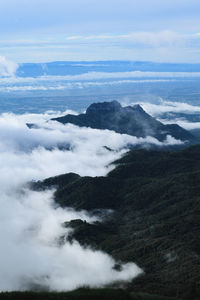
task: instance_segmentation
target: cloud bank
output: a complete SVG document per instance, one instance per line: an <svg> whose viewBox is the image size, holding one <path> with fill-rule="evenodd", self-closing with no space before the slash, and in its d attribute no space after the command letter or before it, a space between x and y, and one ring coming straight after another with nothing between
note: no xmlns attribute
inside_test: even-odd
<svg viewBox="0 0 200 300"><path fill-rule="evenodd" d="M45 122L49 114L42 115L32 114L23 115L3 114L0 118L0 157L1 167L5 168L4 176L1 180L5 179L7 173L9 178L9 171L14 172L16 165L16 171L22 181L34 179L40 179L68 172L74 172L84 176L92 176L105 175L112 167L108 164L117 159L125 152L124 148L128 145L143 145L150 144L160 146L166 145L181 144L182 142L174 139L169 136L163 143L152 137L140 138L123 134L118 134L112 131L106 130L100 130L88 128L80 128L71 124L63 125L55 121ZM34 128L30 129L26 126L26 122L33 122L37 124L41 128ZM110 147L114 151L108 151L104 146ZM53 117L53 113L50 113L51 117ZM7 166L11 168L6 170ZM59 112L54 115L58 116Z"/></svg>
<svg viewBox="0 0 200 300"><path fill-rule="evenodd" d="M0 228L1 248L0 265L1 263L0 278L0 291L24 290L38 288L44 288L57 291L70 290L82 285L99 286L119 280L122 281L130 280L142 272L134 263L124 264L122 272L118 272L113 269L115 262L111 257L104 253L99 251L92 251L91 249L83 248L77 243L69 244L71 243L60 244L58 240L60 236L67 236L69 230L61 226L64 222L79 218L92 223L96 218L89 217L85 212L75 212L69 209L64 210L55 206L52 199L52 192L32 192L25 190L21 193L4 191L1 195Z"/></svg>
<svg viewBox="0 0 200 300"><path fill-rule="evenodd" d="M111 138L110 134L101 134L97 132L91 132L87 129L83 130L73 127L60 126L55 122L47 124L44 122L53 113L42 115L27 115L17 116L10 114L5 114L0 117L0 164L1 168L0 179L1 186L0 237L1 241L0 272L0 291L25 290L37 287L41 287L60 291L73 289L81 285L99 286L119 280L123 281L130 280L142 272L134 263L124 264L121 272L114 270L115 261L111 257L104 253L83 248L78 243L68 244L59 244L59 237L68 235L69 230L61 226L64 222L79 218L92 223L96 218L89 215L85 212L76 212L71 209L62 209L56 206L53 200L53 191L34 192L22 187L25 183L33 179L40 179L62 173L73 171L85 175L92 175L105 174L108 170L106 165L115 158L119 157L119 153L111 154L103 148L105 137ZM36 129L29 129L26 125L26 120L38 122L42 128ZM120 141L119 137L114 137L110 144L120 147L125 141ZM57 147L61 145L69 145L69 150L63 151Z"/></svg>

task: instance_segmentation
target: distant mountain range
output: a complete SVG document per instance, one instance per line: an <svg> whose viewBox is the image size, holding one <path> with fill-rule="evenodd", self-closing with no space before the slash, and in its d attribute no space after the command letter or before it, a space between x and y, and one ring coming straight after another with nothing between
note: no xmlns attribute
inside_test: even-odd
<svg viewBox="0 0 200 300"><path fill-rule="evenodd" d="M63 207L72 207L78 210L84 209L93 213L108 209L114 210L102 223L98 222L92 224L79 220L74 220L65 223L66 231L68 227L75 229L67 239L71 242L76 239L83 245L102 250L112 255L119 263L119 270L121 261L134 261L144 270L144 274L128 285L128 291L173 296L177 299L198 300L200 293L200 226L199 222L200 208L200 145L177 152L172 152L137 150L130 151L122 158L115 162L116 168L105 177L84 177L71 173L47 179L42 182L32 183L32 189L41 190L56 186L55 201ZM152 297L146 299L162 299Z"/></svg>
<svg viewBox="0 0 200 300"><path fill-rule="evenodd" d="M89 127L97 129L109 129L121 134L126 134L138 137L144 137L151 136L157 138L160 142L166 139L167 135L170 135L176 139L184 141L195 142L195 137L189 132L176 124L165 125L155 119L145 112L140 105L129 106L123 107L116 101L111 102L95 103L89 106L85 113L77 116L69 114L65 116L57 118L51 119L64 124L70 123L79 126Z"/></svg>
<svg viewBox="0 0 200 300"><path fill-rule="evenodd" d="M35 77L47 75L76 75L91 72L128 72L132 71L153 72L200 72L200 64L192 64L170 63L142 62L142 61L86 61L56 61L58 62L38 63L26 63L20 64L18 69L16 75L22 77Z"/></svg>

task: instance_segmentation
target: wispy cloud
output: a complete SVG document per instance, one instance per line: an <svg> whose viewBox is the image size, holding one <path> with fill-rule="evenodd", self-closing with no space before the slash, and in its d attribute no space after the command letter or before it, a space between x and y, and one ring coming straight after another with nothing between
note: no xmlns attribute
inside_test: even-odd
<svg viewBox="0 0 200 300"><path fill-rule="evenodd" d="M116 59L164 61L175 61L183 62L198 61L198 53L196 51L200 45L200 37L198 32L181 32L165 29L167 30L154 31L139 31L129 32L125 31L122 33L106 33L97 31L97 33L85 34L66 35L63 33L60 35L41 35L38 37L18 39L14 38L0 40L0 53L12 55L13 59L17 57L17 61L34 61L31 58L33 52L35 57L38 57L37 61L62 60L111 60ZM187 53L194 51L194 55L192 56ZM19 58L19 53L23 53L25 55ZM27 47L30 51L27 53ZM15 54L13 52L15 48Z"/></svg>
<svg viewBox="0 0 200 300"><path fill-rule="evenodd" d="M2 72L1 76L0 87L0 92L8 92L39 91L59 91L71 89L75 89L79 90L84 88L97 87L110 86L126 84L132 84L136 83L140 84L145 83L149 83L168 82L184 80L191 80L191 78L200 78L200 72L145 72L141 71L117 72L89 72L76 75L67 75L61 76L47 75L36 77L22 77L10 76L14 75L15 65L13 66L11 63L11 69L6 71ZM133 62L132 68L136 69Z"/></svg>
<svg viewBox="0 0 200 300"><path fill-rule="evenodd" d="M0 56L0 77L7 77L14 76L18 67L18 65L14 62L5 58L4 56Z"/></svg>
<svg viewBox="0 0 200 300"><path fill-rule="evenodd" d="M200 129L200 122L196 121L190 121L190 116L196 117L197 121L199 119L198 117L200 113L200 106L188 104L188 103L172 101L166 101L162 99L161 99L160 103L157 104L151 103L146 102L140 103L144 109L146 111L153 116L159 119L162 123L167 124L177 124L187 130ZM163 115L165 115L165 118L163 118Z"/></svg>
<svg viewBox="0 0 200 300"><path fill-rule="evenodd" d="M137 83L137 84L150 83L172 82L175 80L171 79L148 79L144 80L140 79L141 80L125 80L105 81L85 81L87 82L81 81L77 82L65 83L64 85L60 85L60 84L52 86L48 84L46 85L37 85L33 86L31 85L27 85L4 86L0 86L0 92L9 92L7 93L13 92L34 91L60 91L64 90L73 89L77 90L86 88L95 87L102 87L119 85Z"/></svg>
<svg viewBox="0 0 200 300"><path fill-rule="evenodd" d="M155 47L166 45L170 45L177 44L184 40L184 36L175 32L167 30L163 30L165 31L155 32L134 32L126 34L114 35L106 35L108 34L100 35L82 35L68 36L66 39L69 41L96 41L100 40L101 41L105 40L106 41L111 40L112 42L117 41L125 41L130 42L134 44L140 44Z"/></svg>
<svg viewBox="0 0 200 300"><path fill-rule="evenodd" d="M200 113L200 106L197 106L186 103L180 102L164 101L166 100L161 99L160 103L156 104L150 103L141 103L142 106L147 112L155 117L157 117L163 114L164 113L182 113L189 114Z"/></svg>
<svg viewBox="0 0 200 300"><path fill-rule="evenodd" d="M133 78L138 79L152 78L152 79L156 78L156 79L160 80L164 78L172 79L177 78L196 78L200 77L200 72L154 72L142 71L132 70L134 71L122 72L89 72L76 75L67 75L61 76L47 75L36 77L24 77L2 78L0 83L0 87L5 84L9 84L34 83L34 84L38 83L47 82L47 83L54 82L65 82L88 81L114 79L128 79ZM133 70L138 68L133 65Z"/></svg>

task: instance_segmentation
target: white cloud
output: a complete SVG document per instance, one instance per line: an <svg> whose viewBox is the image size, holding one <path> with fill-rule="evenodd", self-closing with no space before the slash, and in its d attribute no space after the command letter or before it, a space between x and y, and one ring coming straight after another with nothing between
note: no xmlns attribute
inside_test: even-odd
<svg viewBox="0 0 200 300"><path fill-rule="evenodd" d="M105 253L81 247L77 242L72 244L66 243L62 245L58 244L58 237L69 234L69 229L62 227L63 222L79 218L91 222L95 221L95 216L90 216L85 212L76 212L70 208L62 209L53 202L53 191L37 192L31 191L23 187L26 182L34 179L37 180L63 173L73 172L91 176L104 175L113 168L106 166L124 153L123 147L128 144L145 144L150 143L161 146L182 143L168 136L164 144L151 137L139 138L118 134L107 130L103 131L87 128L81 128L71 125L63 125L56 122L46 122L50 117L59 116L59 112L50 112L43 114L28 114L22 115L6 114L0 115L0 190L1 194L0 203L1 207L0 214L0 238L1 242L0 269L0 291L15 290L26 290L33 285L40 285L48 287L52 290L68 290L73 289L81 285L100 286L116 281L132 280L136 276L142 272L133 262L123 265L122 271L119 272L113 269L115 261ZM25 122L34 122L42 127L29 129ZM63 151L58 149L59 145L70 145L69 150ZM114 149L114 151L108 151L104 146Z"/></svg>
<svg viewBox="0 0 200 300"><path fill-rule="evenodd" d="M189 130L200 129L200 122L190 122L184 119L182 119L176 118L172 120L164 119L160 118L162 119L158 119L163 123L166 124L172 124L176 123L177 124L183 128L187 130Z"/></svg>
<svg viewBox="0 0 200 300"><path fill-rule="evenodd" d="M86 35L68 36L66 39L69 41L96 41L101 40L99 41L105 40L105 41L109 40L114 41L122 40L131 42L135 44L146 45L150 46L155 47L166 45L170 45L177 44L184 41L183 36L183 35L177 33L172 31L167 30L163 30L163 31L156 32L152 32L144 31L128 33L129 34L111 35L104 34L98 35Z"/></svg>
<svg viewBox="0 0 200 300"><path fill-rule="evenodd" d="M200 78L200 72L150 72L136 71L133 64L133 71L127 72L89 72L77 75L55 76L41 76L36 78L32 77L24 77L26 78L18 77L13 77L1 78L0 85L0 90L6 90L15 91L15 89L21 90L28 89L32 90L37 89L45 90L46 89L58 89L62 90L65 86L68 87L75 85L82 85L83 82L86 82L85 85L99 84L111 84L115 82L113 80L109 83L101 82L97 83L97 81L102 80L108 80L117 79L126 80L130 83L131 78L135 80L143 80L145 81L150 80L151 83L154 80L158 81L165 80L171 80L189 78ZM138 82L134 81L132 82Z"/></svg>
<svg viewBox="0 0 200 300"><path fill-rule="evenodd" d="M158 116L162 115L164 113L171 113L169 112L176 113L183 113L190 114L199 113L200 111L200 106L197 106L186 103L173 101L166 101L162 99L161 98L160 103L156 104L145 102L141 103L141 104L145 111L146 111L153 116L157 117Z"/></svg>
<svg viewBox="0 0 200 300"><path fill-rule="evenodd" d="M44 85L24 85L4 86L0 87L0 92L9 92L7 93L13 92L34 91L58 91L72 89L81 89L96 86L96 87L103 86L109 86L125 84L138 83L138 84L147 83L169 82L171 82L175 80L173 79L137 79L132 79L126 80L128 79L122 79L124 80L104 81L89 81L67 82L63 84L62 85L58 83L58 85L52 86L48 84Z"/></svg>
<svg viewBox="0 0 200 300"><path fill-rule="evenodd" d="M62 245L57 244L59 237L68 235L70 229L66 229L61 225L65 222L78 218L92 222L96 219L89 216L84 212L78 212L68 209L63 209L56 207L52 200L52 192L31 192L26 190L22 193L10 192L1 193L0 229L1 247L0 266L1 264L0 277L0 291L22 290L26 290L36 285L59 291L73 289L81 285L100 286L112 282L120 280L130 280L142 272L134 263L124 264L122 272L118 272L113 269L115 262L110 256L102 252L83 248L77 243L72 244L66 243Z"/></svg>
<svg viewBox="0 0 200 300"><path fill-rule="evenodd" d="M140 102L140 104L146 112L156 118L164 124L177 124L187 130L199 129L200 127L200 122L192 122L188 120L187 121L187 116L193 115L197 115L198 116L200 112L200 106L190 104L182 102L178 102L174 101L175 102L163 100L162 98L161 98L158 104L147 102ZM123 101L122 100L123 105L127 105L127 103L133 105L136 103L132 103L127 99ZM168 114L168 118L163 118L162 114ZM179 114L185 114L183 115L185 116L180 118Z"/></svg>
<svg viewBox="0 0 200 300"><path fill-rule="evenodd" d="M3 92L8 92L25 91L46 91L63 90L67 88L67 86L57 85L59 86L45 86L37 85L39 86L34 86L28 85L30 86L25 85L27 86L13 86L7 87L9 86L4 87L0 87L0 91ZM71 86L70 84L69 88Z"/></svg>
<svg viewBox="0 0 200 300"><path fill-rule="evenodd" d="M18 67L18 66L15 62L8 60L3 56L0 56L0 77L14 76L16 71Z"/></svg>
<svg viewBox="0 0 200 300"><path fill-rule="evenodd" d="M125 38L135 43L152 46L153 47L160 47L164 45L172 46L181 42L183 42L183 36L175 32L167 30L163 30L165 31L155 32L134 32L123 36Z"/></svg>
<svg viewBox="0 0 200 300"><path fill-rule="evenodd" d="M74 126L64 126L55 122L45 123L47 117L53 116L53 111L43 115L17 115L5 114L0 116L0 166L1 170L0 177L1 194L0 203L2 207L0 214L0 237L1 241L0 272L0 291L15 290L25 290L36 284L48 287L52 290L69 290L81 285L100 286L118 280L130 280L142 272L134 263L124 264L121 272L115 271L113 267L115 262L112 258L103 252L82 248L78 243L59 245L57 240L60 236L68 234L68 230L61 226L63 222L79 218L93 223L95 217L90 216L85 212L76 212L71 209L62 209L55 205L52 198L52 191L42 192L35 192L20 188L25 183L33 179L39 179L71 171L86 175L92 175L105 174L108 170L105 166L114 159L119 157L120 153L113 153L103 148L104 144L108 142L117 148L124 144L124 140L120 141L120 135L115 136L108 132L93 131L88 129L80 129ZM36 121L44 127L40 129L28 129L24 122L30 121ZM70 143L72 149L68 151L62 151L56 148L59 143ZM55 147L52 151L45 149L45 147Z"/></svg>
<svg viewBox="0 0 200 300"><path fill-rule="evenodd" d="M73 172L83 175L88 175L92 176L101 175L105 175L112 167L107 167L111 162L120 157L124 152L123 148L128 144L137 145L147 144L149 143L160 146L164 145L179 144L180 141L168 139L163 143L152 137L139 138L125 134L121 135L109 130L100 130L88 128L80 128L71 124L63 125L57 122L52 122L44 123L49 114L45 115L43 120L41 115L37 119L36 115L17 116L10 114L3 114L0 119L0 165L2 170L5 170L2 180L9 180L10 177L16 166L16 176L13 178L18 182L18 176L22 181L40 178L44 178L57 175L62 173ZM29 117L29 122L36 121L42 127L38 129L33 128L29 129L25 123ZM71 151L61 151L56 147L64 147L68 147ZM104 145L116 151L112 152L105 149Z"/></svg>

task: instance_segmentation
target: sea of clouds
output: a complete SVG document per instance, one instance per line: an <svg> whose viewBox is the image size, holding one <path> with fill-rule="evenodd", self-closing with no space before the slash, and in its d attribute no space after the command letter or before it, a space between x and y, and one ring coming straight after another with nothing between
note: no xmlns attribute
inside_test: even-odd
<svg viewBox="0 0 200 300"><path fill-rule="evenodd" d="M162 147L183 143L169 136L163 143L152 137L140 138L117 133L107 130L101 130L86 128L80 128L71 124L64 125L50 119L61 115L60 112L51 111L41 114L20 114L4 113L0 115L0 203L1 207L0 214L0 291L23 290L39 287L58 291L74 289L82 285L101 286L118 281L129 281L143 272L133 261L122 265L122 270L118 271L113 268L116 262L110 256L103 252L81 247L78 242L59 244L59 237L68 235L70 229L66 229L62 224L73 219L81 219L91 223L100 218L85 211L75 211L71 208L61 209L54 201L53 190L38 192L28 189L26 183L35 180L41 180L49 177L71 172L77 173L82 176L104 176L114 167L111 163L123 155L127 150L127 145L138 145L146 147L150 144ZM21 79L14 76L17 65L0 57L0 71L1 81L0 88L14 88L15 84L26 84L30 89L33 84L37 87L38 79L30 78ZM145 109L156 116L157 106L143 104ZM46 81L55 82L55 78L39 78L40 84ZM105 74L98 74L98 78L103 79ZM33 123L32 128L27 127L27 123ZM167 107L166 102L162 110L166 111ZM67 111L62 114L71 113L76 113L71 111ZM129 74L121 76L125 79ZM90 74L85 77L90 79ZM71 80L69 77L64 80Z"/></svg>
<svg viewBox="0 0 200 300"><path fill-rule="evenodd" d="M128 281L143 273L141 269L132 262L123 265L121 272L113 269L116 262L107 254L99 251L81 247L78 242L59 244L59 237L69 234L67 229L63 227L63 223L75 219L80 219L93 222L98 218L83 211L78 212L70 208L62 209L54 202L52 190L41 192L32 191L27 188L26 183L35 180L41 180L48 177L70 172L91 176L106 175L114 166L110 164L126 152L125 145L146 145L150 143L161 146L181 143L169 136L163 144L153 137L139 138L118 134L108 130L98 130L87 128L82 128L72 125L63 125L55 121L47 121L53 117L60 116L55 112L48 112L44 114L30 114L18 115L5 113L0 116L0 180L1 194L0 203L1 207L0 214L0 237L1 241L0 252L0 291L25 290L39 286L53 290L70 290L83 285L100 286L117 281ZM36 124L31 128L27 127L27 122ZM105 146L110 148L114 151L110 151Z"/></svg>

